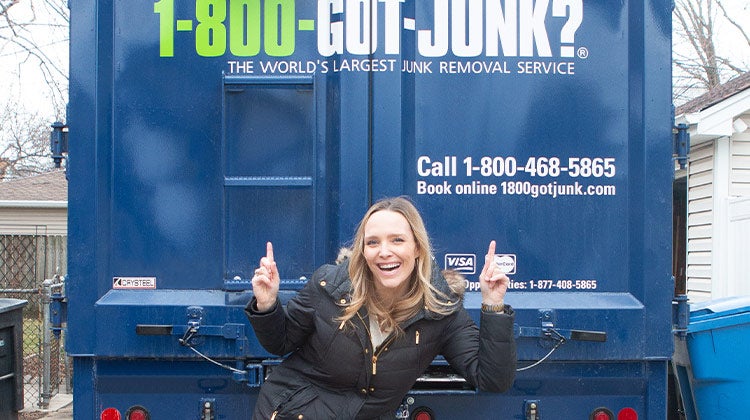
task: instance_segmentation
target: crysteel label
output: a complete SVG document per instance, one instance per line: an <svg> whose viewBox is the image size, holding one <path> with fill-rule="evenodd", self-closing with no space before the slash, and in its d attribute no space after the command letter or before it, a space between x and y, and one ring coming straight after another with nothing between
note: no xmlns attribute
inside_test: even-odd
<svg viewBox="0 0 750 420"><path fill-rule="evenodd" d="M135 290L148 289L156 289L156 277L113 277L113 289Z"/></svg>

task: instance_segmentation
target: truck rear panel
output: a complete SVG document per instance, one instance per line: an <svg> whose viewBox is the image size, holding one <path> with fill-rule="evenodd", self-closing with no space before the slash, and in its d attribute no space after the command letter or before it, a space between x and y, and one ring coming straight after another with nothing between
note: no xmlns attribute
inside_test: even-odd
<svg viewBox="0 0 750 420"><path fill-rule="evenodd" d="M71 23L69 204L68 353L74 358L76 418L99 418L107 408L126 414L131 407L144 407L153 418L247 418L265 373L280 361L261 348L241 310L252 294L249 281L268 240L272 241L283 279L282 299L289 299L319 265L334 260L339 247L350 244L354 228L369 204L385 196L408 194L423 213L439 265L461 271L467 278L466 308L478 319L480 299L477 280L488 241L497 240L498 259L512 280L507 302L515 306L519 367L535 366L519 372L513 389L501 395L470 390L442 367L439 360L414 389L404 407L412 416L422 408L440 418L587 418L599 408L619 419L666 417L667 363L671 355L671 5L669 1L621 2L566 0L316 0L160 0L148 3L119 0L71 0Z"/></svg>

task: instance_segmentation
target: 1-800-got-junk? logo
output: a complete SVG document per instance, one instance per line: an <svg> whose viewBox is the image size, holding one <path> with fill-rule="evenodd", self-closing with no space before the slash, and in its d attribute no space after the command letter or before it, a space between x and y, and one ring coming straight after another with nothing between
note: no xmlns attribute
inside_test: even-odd
<svg viewBox="0 0 750 420"><path fill-rule="evenodd" d="M413 4L407 5L405 0L317 0L317 6L306 7L312 0L249 1L245 0L196 0L194 8L188 7L191 2L179 0L158 0L153 5L154 14L158 15L160 57L174 57L179 43L194 39L194 50L202 57L218 57L229 53L235 57L254 57L263 54L269 57L289 57L299 50L297 43L314 36L318 53L323 57L345 54L368 56L380 50L387 55L401 55L406 38L412 38L417 55L427 58L443 57L450 54L456 57L557 57L574 58L577 47L576 34L584 21L583 0L478 0L469 2L456 0L413 0L427 11L416 15ZM559 30L559 45L553 45L555 38L549 32ZM193 37L176 34L193 32Z"/></svg>

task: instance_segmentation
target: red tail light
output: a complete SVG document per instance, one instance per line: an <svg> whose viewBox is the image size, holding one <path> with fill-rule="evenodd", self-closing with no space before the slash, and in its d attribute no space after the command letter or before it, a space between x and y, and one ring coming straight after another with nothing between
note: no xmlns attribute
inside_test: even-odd
<svg viewBox="0 0 750 420"><path fill-rule="evenodd" d="M148 411L144 407L138 406L133 406L127 411L126 416L126 420L150 420L150 415Z"/></svg>
<svg viewBox="0 0 750 420"><path fill-rule="evenodd" d="M614 416L613 414L609 409L601 407L596 409L592 412L590 416L590 420L614 420Z"/></svg>
<svg viewBox="0 0 750 420"><path fill-rule="evenodd" d="M100 415L100 420L121 420L121 415L119 411L117 409L113 408L105 408Z"/></svg>
<svg viewBox="0 0 750 420"><path fill-rule="evenodd" d="M638 416L636 412L633 408L627 408L623 409L619 411L617 418L617 420L638 420Z"/></svg>
<svg viewBox="0 0 750 420"><path fill-rule="evenodd" d="M411 419L414 420L434 420L435 417L433 413L429 408L425 407L419 407L412 412Z"/></svg>
<svg viewBox="0 0 750 420"><path fill-rule="evenodd" d="M612 411L607 408L603 407L599 407L593 411L590 415L589 420L615 420L615 417ZM616 420L638 420L638 416L636 411L633 408L627 407L620 410L617 415Z"/></svg>

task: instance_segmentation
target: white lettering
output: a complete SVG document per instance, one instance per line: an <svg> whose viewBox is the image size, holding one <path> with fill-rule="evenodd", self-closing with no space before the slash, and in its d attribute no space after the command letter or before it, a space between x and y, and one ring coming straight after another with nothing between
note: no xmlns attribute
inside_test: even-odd
<svg viewBox="0 0 750 420"><path fill-rule="evenodd" d="M575 74L575 67L573 62L551 62L529 61L522 61L517 63L517 73L522 74L561 74L570 75Z"/></svg>
<svg viewBox="0 0 750 420"><path fill-rule="evenodd" d="M319 0L318 5L318 50L320 54L326 57L336 54L343 54L343 22L331 22L331 15L343 12L343 0Z"/></svg>
<svg viewBox="0 0 750 420"><path fill-rule="evenodd" d="M426 166L430 164L431 162L430 158L426 156L420 156L417 161L417 171L418 175L423 176L427 176L431 175L429 169L426 169Z"/></svg>
<svg viewBox="0 0 750 420"><path fill-rule="evenodd" d="M401 32L400 21L400 3L402 3L406 0L378 0L385 4L385 23L384 27L385 45L385 54L400 54L400 36Z"/></svg>
<svg viewBox="0 0 750 420"><path fill-rule="evenodd" d="M452 195L452 186L446 180L441 184L429 184L425 181L417 181L417 194L422 195L426 194L429 195Z"/></svg>
<svg viewBox="0 0 750 420"><path fill-rule="evenodd" d="M482 30L482 24L483 0L469 0L469 12L467 21L466 6L466 0L453 0L452 17L452 50L455 55L462 57L470 57L479 56L482 52L483 47ZM468 40L466 39L467 29L468 26Z"/></svg>
<svg viewBox="0 0 750 420"><path fill-rule="evenodd" d="M493 62L472 61L468 62L452 61L441 61L439 64L439 69L440 73L458 74L465 73L501 73L506 74L510 73L506 62L492 61Z"/></svg>
<svg viewBox="0 0 750 420"><path fill-rule="evenodd" d="M448 0L435 0L434 15L434 23L433 30L418 30L417 35L418 53L425 57L441 57L447 54L449 42L448 24L449 20L449 13Z"/></svg>
<svg viewBox="0 0 750 420"><path fill-rule="evenodd" d="M450 53L458 57L498 56L513 57L553 57L546 26L548 16L555 20L565 19L560 35L560 57L572 57L575 50L575 33L582 22L583 14L582 0L432 0L432 11L431 18L426 19L405 15L402 9L405 0L318 0L317 33L318 52L326 57L338 54L370 55L382 47L388 55L401 54L402 35L411 31L415 31L417 53L423 57L444 57Z"/></svg>
<svg viewBox="0 0 750 420"><path fill-rule="evenodd" d="M377 39L377 25L371 25L371 22L377 22L377 10L376 3L371 3L370 0L347 0L346 7L346 45L347 51L353 54L360 54L364 55L373 53L376 48L376 44L371 41Z"/></svg>
<svg viewBox="0 0 750 420"><path fill-rule="evenodd" d="M551 53L545 25L545 19L550 0L538 0L532 4L532 1L522 1L520 5L519 18L519 22L520 56L528 57L533 56L533 46L535 43L539 57L550 57Z"/></svg>
<svg viewBox="0 0 750 420"><path fill-rule="evenodd" d="M502 45L503 55L507 57L515 57L517 54L517 2L514 0L505 1L505 12L504 14L500 0L488 0L486 4L486 56L498 56L499 52L498 47L498 36Z"/></svg>

